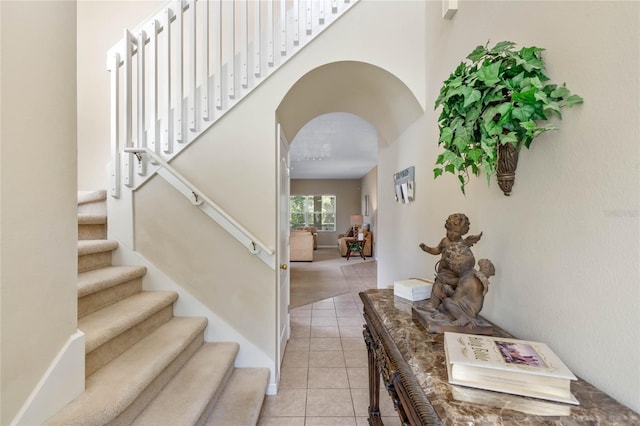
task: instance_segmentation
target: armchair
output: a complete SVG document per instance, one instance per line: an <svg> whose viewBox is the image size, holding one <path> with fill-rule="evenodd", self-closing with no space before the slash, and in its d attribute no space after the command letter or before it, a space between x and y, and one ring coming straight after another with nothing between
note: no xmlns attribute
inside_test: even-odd
<svg viewBox="0 0 640 426"><path fill-rule="evenodd" d="M369 231L361 229L359 232L363 233L365 242L363 253L366 257L372 257L372 252L373 234ZM347 253L347 243L345 238L353 238L353 234L350 230L347 234L338 234L338 248L342 257L346 257Z"/></svg>
<svg viewBox="0 0 640 426"><path fill-rule="evenodd" d="M307 226L305 227L297 227L296 230L300 230L307 231L311 233L313 237L313 249L316 250L318 246L318 233L316 227L312 226Z"/></svg>
<svg viewBox="0 0 640 426"><path fill-rule="evenodd" d="M314 247L313 235L307 231L294 230L290 232L290 261L313 261L313 255Z"/></svg>

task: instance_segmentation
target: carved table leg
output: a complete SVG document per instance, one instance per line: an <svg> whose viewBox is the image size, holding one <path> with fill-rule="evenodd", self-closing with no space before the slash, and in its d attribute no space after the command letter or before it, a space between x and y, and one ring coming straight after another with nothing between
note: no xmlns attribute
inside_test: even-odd
<svg viewBox="0 0 640 426"><path fill-rule="evenodd" d="M369 418L368 420L370 425L383 425L381 418L379 404L380 374L378 368L376 355L375 354L373 338L367 325L365 323L363 333L364 339L367 347L368 357L369 398Z"/></svg>

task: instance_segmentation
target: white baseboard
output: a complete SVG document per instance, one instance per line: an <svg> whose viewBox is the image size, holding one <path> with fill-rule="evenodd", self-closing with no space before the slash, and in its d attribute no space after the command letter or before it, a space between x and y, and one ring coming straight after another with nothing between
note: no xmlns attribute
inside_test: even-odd
<svg viewBox="0 0 640 426"><path fill-rule="evenodd" d="M79 330L71 336L55 358L12 422L11 426L43 424L45 420L56 413L72 400L83 392L85 387L85 335Z"/></svg>

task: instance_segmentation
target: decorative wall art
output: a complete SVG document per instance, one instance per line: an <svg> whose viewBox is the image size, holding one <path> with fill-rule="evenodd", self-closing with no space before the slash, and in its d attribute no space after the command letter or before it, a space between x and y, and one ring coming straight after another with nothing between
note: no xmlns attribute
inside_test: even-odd
<svg viewBox="0 0 640 426"><path fill-rule="evenodd" d="M405 169L398 172L393 175L395 190L395 198L397 202L406 203L410 202L414 200L414 187L415 183L414 170L415 170L414 165L410 167Z"/></svg>

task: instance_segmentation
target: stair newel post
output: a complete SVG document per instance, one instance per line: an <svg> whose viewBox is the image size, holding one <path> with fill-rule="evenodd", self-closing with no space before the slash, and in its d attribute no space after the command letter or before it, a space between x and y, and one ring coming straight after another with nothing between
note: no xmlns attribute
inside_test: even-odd
<svg viewBox="0 0 640 426"><path fill-rule="evenodd" d="M145 44L146 34L142 29L138 34L137 41L137 133L138 137L136 145L138 147L144 148L147 146L146 141L146 131L145 127L146 113L146 68L146 51ZM138 158L136 165L137 174L143 177L146 173L146 158Z"/></svg>
<svg viewBox="0 0 640 426"><path fill-rule="evenodd" d="M119 117L120 113L119 102L119 92L120 88L119 83L120 56L117 52L113 52L109 59L110 85L110 107L111 111L110 124L110 147L111 151L110 178L110 193L112 197L118 198L120 194L120 134Z"/></svg>
<svg viewBox="0 0 640 426"><path fill-rule="evenodd" d="M132 104L132 63L134 36L127 30L125 30L124 39L125 50L124 61L124 72L125 76L124 81L125 106L124 117L125 147L133 147L133 125L132 121L133 117ZM124 184L129 187L133 185L133 167L132 154L122 152L122 162L123 174L122 179Z"/></svg>

